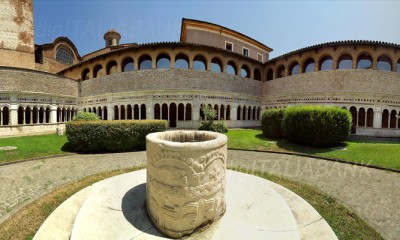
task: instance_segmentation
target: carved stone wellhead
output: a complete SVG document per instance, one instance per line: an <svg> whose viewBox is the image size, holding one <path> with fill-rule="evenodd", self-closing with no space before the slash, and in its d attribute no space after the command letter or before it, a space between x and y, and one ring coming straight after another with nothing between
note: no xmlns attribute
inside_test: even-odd
<svg viewBox="0 0 400 240"><path fill-rule="evenodd" d="M203 131L169 131L149 134L146 138L147 150L147 211L155 227L161 232L173 238L178 238L192 233L198 228L206 225L220 218L225 212L225 180L227 149L227 136L218 133Z"/></svg>

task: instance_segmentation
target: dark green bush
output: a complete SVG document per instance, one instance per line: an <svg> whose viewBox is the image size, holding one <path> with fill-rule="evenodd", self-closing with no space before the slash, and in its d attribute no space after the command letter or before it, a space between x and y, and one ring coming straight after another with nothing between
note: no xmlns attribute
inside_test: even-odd
<svg viewBox="0 0 400 240"><path fill-rule="evenodd" d="M167 121L163 120L124 120L122 121L71 121L66 124L66 133L68 141L68 149L72 151L81 152L118 152L129 151L144 150L146 142L145 138L148 133L164 131L167 129Z"/></svg>
<svg viewBox="0 0 400 240"><path fill-rule="evenodd" d="M205 131L211 131L221 133L227 133L228 131L228 129L226 125L225 126L225 122L221 121L222 122L210 122L212 123L207 122L203 122L198 129L198 130Z"/></svg>
<svg viewBox="0 0 400 240"><path fill-rule="evenodd" d="M87 112L79 112L73 117L73 121L94 121L99 120L99 118L96 114Z"/></svg>
<svg viewBox="0 0 400 240"><path fill-rule="evenodd" d="M284 114L285 109L271 109L264 111L262 115L261 125L264 136L265 136L269 138L280 139L284 137L284 134L282 126L282 121Z"/></svg>
<svg viewBox="0 0 400 240"><path fill-rule="evenodd" d="M335 107L309 106L295 106L286 108L282 123L285 135L290 141L307 146L322 147L328 147L337 145L345 140L349 133L352 119L350 113L346 110Z"/></svg>

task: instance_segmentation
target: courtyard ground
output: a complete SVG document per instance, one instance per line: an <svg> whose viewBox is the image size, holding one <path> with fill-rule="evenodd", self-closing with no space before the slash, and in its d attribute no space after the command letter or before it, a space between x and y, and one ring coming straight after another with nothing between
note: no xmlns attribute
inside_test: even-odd
<svg viewBox="0 0 400 240"><path fill-rule="evenodd" d="M243 167L251 170L267 172L272 174L285 176L291 179L301 181L317 187L351 209L382 235L386 239L400 239L400 203L398 199L400 192L400 173L391 172L337 162L327 161L319 159L290 155L260 152L228 150L228 167ZM141 165L145 164L146 152L128 152L130 153L74 155L52 157L0 166L0 224L19 209L55 188L64 184L76 181L86 176L101 172Z"/></svg>

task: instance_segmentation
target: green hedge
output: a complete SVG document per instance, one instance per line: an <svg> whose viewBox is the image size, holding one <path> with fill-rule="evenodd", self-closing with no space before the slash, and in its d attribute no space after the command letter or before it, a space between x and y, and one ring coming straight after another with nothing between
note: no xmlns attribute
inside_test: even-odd
<svg viewBox="0 0 400 240"><path fill-rule="evenodd" d="M122 121L71 121L66 124L66 133L68 141L68 149L72 151L81 152L88 152L92 153L97 152L118 152L129 151L144 150L146 142L145 138L148 133L164 131L167 129L167 121L163 120L124 120Z"/></svg>
<svg viewBox="0 0 400 240"><path fill-rule="evenodd" d="M269 138L280 139L284 137L284 134L282 126L282 122L284 113L284 109L270 109L263 112L261 121L261 125L264 136L268 137Z"/></svg>
<svg viewBox="0 0 400 240"><path fill-rule="evenodd" d="M345 140L349 133L352 119L349 111L335 107L311 106L295 106L286 108L285 111L282 122L282 126L285 134L288 139L293 142L304 145L318 147L328 147L337 145Z"/></svg>

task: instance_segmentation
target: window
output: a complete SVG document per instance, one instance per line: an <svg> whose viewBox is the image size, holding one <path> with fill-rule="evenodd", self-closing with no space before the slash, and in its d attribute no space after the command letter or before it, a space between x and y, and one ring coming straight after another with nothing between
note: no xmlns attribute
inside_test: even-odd
<svg viewBox="0 0 400 240"><path fill-rule="evenodd" d="M225 49L229 51L233 51L233 44L231 42L227 42L226 40L225 45Z"/></svg>
<svg viewBox="0 0 400 240"><path fill-rule="evenodd" d="M344 54L346 55L343 55L339 58L338 63L338 69L352 69L352 57L350 55Z"/></svg>
<svg viewBox="0 0 400 240"><path fill-rule="evenodd" d="M131 58L126 58L122 63L122 71L125 72L133 71L134 69L134 60Z"/></svg>
<svg viewBox="0 0 400 240"><path fill-rule="evenodd" d="M245 56L249 56L249 50L245 48L243 48L243 55Z"/></svg>
<svg viewBox="0 0 400 240"><path fill-rule="evenodd" d="M211 71L214 72L220 73L222 70L222 64L220 60L216 58L213 58L211 62Z"/></svg>
<svg viewBox="0 0 400 240"><path fill-rule="evenodd" d="M175 68L178 69L188 69L189 67L188 63L189 61L187 56L182 54L180 54L176 56L175 61Z"/></svg>
<svg viewBox="0 0 400 240"><path fill-rule="evenodd" d="M141 57L140 56L139 63L139 70L153 69L152 68L152 60L150 56L146 55L145 55Z"/></svg>
<svg viewBox="0 0 400 240"><path fill-rule="evenodd" d="M198 55L194 57L193 64L193 69L195 70L202 71L206 70L206 59L202 56Z"/></svg>
<svg viewBox="0 0 400 240"><path fill-rule="evenodd" d="M328 56L327 56L323 58L322 59L320 62L319 70L332 70L333 64L333 62L332 57Z"/></svg>
<svg viewBox="0 0 400 240"><path fill-rule="evenodd" d="M228 62L226 71L227 73L232 75L236 75L236 65L232 62Z"/></svg>
<svg viewBox="0 0 400 240"><path fill-rule="evenodd" d="M357 69L372 69L372 59L368 54L364 54L360 56L359 57L357 63Z"/></svg>
<svg viewBox="0 0 400 240"><path fill-rule="evenodd" d="M159 69L166 69L170 68L170 59L168 55L159 55L157 58L156 64L156 68Z"/></svg>
<svg viewBox="0 0 400 240"><path fill-rule="evenodd" d="M250 74L249 68L245 65L243 65L241 69L241 73L240 71L241 77L245 78L249 78L250 77L249 72Z"/></svg>
<svg viewBox="0 0 400 240"><path fill-rule="evenodd" d="M387 71L392 71L392 62L390 58L384 55L385 56L380 56L378 59L377 64L377 68L378 70Z"/></svg>
<svg viewBox="0 0 400 240"><path fill-rule="evenodd" d="M56 60L62 63L68 64L71 65L73 64L74 58L73 53L68 49L64 47L58 47L56 53Z"/></svg>
<svg viewBox="0 0 400 240"><path fill-rule="evenodd" d="M263 55L259 53L257 53L257 60L263 62Z"/></svg>
<svg viewBox="0 0 400 240"><path fill-rule="evenodd" d="M313 59L309 59L304 63L303 72L305 73L309 72L313 72L314 70L314 68L315 64Z"/></svg>
<svg viewBox="0 0 400 240"><path fill-rule="evenodd" d="M292 63L292 64L289 71L289 75L297 75L299 72L299 64L296 62Z"/></svg>

